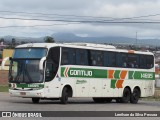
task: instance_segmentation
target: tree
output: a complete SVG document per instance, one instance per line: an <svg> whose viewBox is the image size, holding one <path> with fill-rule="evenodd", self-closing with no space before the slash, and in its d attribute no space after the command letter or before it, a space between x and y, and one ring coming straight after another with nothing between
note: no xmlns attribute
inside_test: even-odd
<svg viewBox="0 0 160 120"><path fill-rule="evenodd" d="M55 41L53 37L47 36L44 38L44 42L49 43L54 43Z"/></svg>
<svg viewBox="0 0 160 120"><path fill-rule="evenodd" d="M0 38L0 42L4 42L4 38Z"/></svg>

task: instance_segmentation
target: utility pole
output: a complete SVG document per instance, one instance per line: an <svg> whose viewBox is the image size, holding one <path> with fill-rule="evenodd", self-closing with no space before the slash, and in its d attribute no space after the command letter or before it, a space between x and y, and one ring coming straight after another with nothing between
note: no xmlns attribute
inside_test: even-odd
<svg viewBox="0 0 160 120"><path fill-rule="evenodd" d="M137 45L137 30L136 32L136 47Z"/></svg>
<svg viewBox="0 0 160 120"><path fill-rule="evenodd" d="M137 30L136 33L136 39L135 48L137 51L138 46L137 45Z"/></svg>

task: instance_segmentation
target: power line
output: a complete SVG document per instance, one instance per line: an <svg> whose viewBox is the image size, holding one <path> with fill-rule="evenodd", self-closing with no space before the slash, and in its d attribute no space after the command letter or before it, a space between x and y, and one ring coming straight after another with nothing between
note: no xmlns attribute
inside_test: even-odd
<svg viewBox="0 0 160 120"><path fill-rule="evenodd" d="M8 11L0 11L2 13L14 13L23 14L27 14L32 15L30 14L35 15L40 15L49 16L47 15L51 16L56 15L54 16L68 17L72 17L85 18L89 18L104 19L110 19L110 21L113 20L124 20L131 19L144 18L149 17L160 16L160 14L153 14L140 16L128 17L119 18L107 17L101 17L89 16L85 16L73 15L69 15L57 14L53 14L39 13L24 12L20 12Z"/></svg>
<svg viewBox="0 0 160 120"><path fill-rule="evenodd" d="M52 21L62 22L75 23L79 22L80 23L104 23L102 24L107 23L105 24L110 23L117 23L121 24L130 23L135 23L146 24L144 23L151 24L159 24L160 22L160 21L115 21L101 20L94 20L96 21L92 20L70 20L56 19L45 19L31 18L26 18L12 17L0 17L2 19L10 19L14 20L12 19L19 20L26 20L41 21L47 21L54 22Z"/></svg>
<svg viewBox="0 0 160 120"><path fill-rule="evenodd" d="M89 16L85 16L73 15L69 15L55 14L50 14L42 13L38 13L24 12L20 12L6 11L0 11L0 12L4 12L5 14L5 12L10 13L17 13L30 14L34 14L38 15L36 14L41 15L47 16L50 15L61 16L65 17L63 16L74 17L83 17L86 18L84 17L97 18L109 18L113 19L113 17L99 17Z"/></svg>
<svg viewBox="0 0 160 120"><path fill-rule="evenodd" d="M37 25L25 26L0 26L0 28L6 28L19 27L46 27L60 25L69 25L71 23L67 23L65 24L56 24L44 25Z"/></svg>

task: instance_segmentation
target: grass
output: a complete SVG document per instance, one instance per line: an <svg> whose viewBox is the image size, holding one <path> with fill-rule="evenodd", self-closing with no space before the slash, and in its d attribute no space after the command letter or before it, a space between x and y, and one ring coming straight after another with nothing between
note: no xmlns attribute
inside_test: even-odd
<svg viewBox="0 0 160 120"><path fill-rule="evenodd" d="M0 86L0 92L8 92L8 86Z"/></svg>

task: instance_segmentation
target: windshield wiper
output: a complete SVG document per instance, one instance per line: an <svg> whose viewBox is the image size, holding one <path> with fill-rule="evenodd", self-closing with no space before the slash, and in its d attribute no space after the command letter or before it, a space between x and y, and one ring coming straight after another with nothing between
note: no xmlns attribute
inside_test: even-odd
<svg viewBox="0 0 160 120"><path fill-rule="evenodd" d="M27 67L27 64L25 67L26 74L25 74L28 78L31 84L31 81L33 84L33 81L29 74Z"/></svg>

